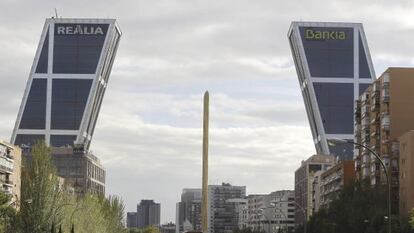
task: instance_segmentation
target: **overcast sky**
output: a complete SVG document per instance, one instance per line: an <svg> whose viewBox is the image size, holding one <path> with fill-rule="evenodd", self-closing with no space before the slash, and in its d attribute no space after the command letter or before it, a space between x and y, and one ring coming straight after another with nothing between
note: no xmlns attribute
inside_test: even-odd
<svg viewBox="0 0 414 233"><path fill-rule="evenodd" d="M342 21L363 23L377 76L389 66L413 66L414 8L413 1L358 1L354 0L334 1L309 0L297 1L262 0L258 1L230 0L207 1L191 0L161 0L141 1L137 0L51 1L25 1L1 0L0 5L0 100L0 138L9 140L13 128L45 19L52 16L56 7L60 16L91 18L102 17L117 18L123 34L101 110L92 144L92 150L101 160L107 171L106 193L120 195L125 202L127 211L135 211L136 205L141 199L153 199L161 204L163 222L175 220L175 203L179 200L182 188L201 187L202 93L209 89L211 106L210 169L210 185L228 181L235 185L246 185L248 193L266 193L282 189L294 189L294 172L302 160L315 153L303 103L286 35L291 21Z"/></svg>

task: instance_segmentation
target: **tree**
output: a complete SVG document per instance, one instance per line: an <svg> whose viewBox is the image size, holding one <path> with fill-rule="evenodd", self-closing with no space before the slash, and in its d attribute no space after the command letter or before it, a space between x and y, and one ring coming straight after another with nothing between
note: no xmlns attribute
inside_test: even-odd
<svg viewBox="0 0 414 233"><path fill-rule="evenodd" d="M321 233L325 232L336 233L358 233L362 232L367 233L379 233L386 232L387 226L387 222L384 216L387 216L386 195L387 194L386 187L380 186L371 186L366 180L348 185L342 189L336 199L331 202L328 209L322 209L313 215L307 224L308 233L316 232ZM396 230L396 221L393 222L395 226L393 232L400 232ZM300 232L298 228L296 232Z"/></svg>
<svg viewBox="0 0 414 233"><path fill-rule="evenodd" d="M160 233L160 231L158 227L152 226L147 226L149 227L141 228L129 228L127 232L130 233Z"/></svg>
<svg viewBox="0 0 414 233"><path fill-rule="evenodd" d="M110 196L106 199L102 195L99 200L100 200L101 210L103 215L105 219L106 227L108 233L118 233L127 232L123 223L124 217L124 213L125 207L122 200L119 197L115 196Z"/></svg>
<svg viewBox="0 0 414 233"><path fill-rule="evenodd" d="M19 230L24 233L41 233L48 232L54 224L60 224L62 217L62 213L60 208L61 204L61 195L58 178L56 174L56 170L52 162L51 155L51 149L46 145L44 141L39 141L32 147L31 162L29 165L25 160L26 167L23 167L22 171L21 200L22 198L20 213Z"/></svg>
<svg viewBox="0 0 414 233"><path fill-rule="evenodd" d="M410 221L409 222L412 228L414 228L414 207L411 211Z"/></svg>
<svg viewBox="0 0 414 233"><path fill-rule="evenodd" d="M12 206L11 199L12 199L11 195L5 193L0 191L0 232L10 232L12 227L11 228L11 224L14 220L16 216L16 211Z"/></svg>

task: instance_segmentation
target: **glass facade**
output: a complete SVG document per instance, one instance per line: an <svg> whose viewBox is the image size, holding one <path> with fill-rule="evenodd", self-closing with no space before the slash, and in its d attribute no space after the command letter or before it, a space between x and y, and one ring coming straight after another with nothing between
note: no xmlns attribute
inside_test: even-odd
<svg viewBox="0 0 414 233"><path fill-rule="evenodd" d="M74 142L76 139L76 135L51 135L50 140L50 145L54 147L71 146L73 146Z"/></svg>
<svg viewBox="0 0 414 233"><path fill-rule="evenodd" d="M95 74L97 66L105 40L108 28L108 24L55 24L54 36L53 65L53 73L74 74Z"/></svg>
<svg viewBox="0 0 414 233"><path fill-rule="evenodd" d="M340 77L353 78L354 74L354 53L353 46L354 48L353 28L341 28L319 27L300 27L300 32L306 57L310 72L312 77Z"/></svg>
<svg viewBox="0 0 414 233"><path fill-rule="evenodd" d="M320 154L332 154L337 156L341 159L348 159L353 157L353 148L344 145L332 147L328 146L328 140L334 138L354 139L354 102L362 91L374 80L374 72L371 66L369 51L366 45L362 25L357 23L302 22L293 22L289 31L288 35L299 81L306 108L316 150Z"/></svg>
<svg viewBox="0 0 414 233"><path fill-rule="evenodd" d="M17 145L21 146L22 145L28 145L26 146L34 145L37 141L41 140L45 140L45 136L44 135L26 134L17 134L14 144Z"/></svg>
<svg viewBox="0 0 414 233"><path fill-rule="evenodd" d="M47 30L47 31L44 42L42 48L39 58L38 65L37 63L36 73L47 73L48 65L49 40L49 30Z"/></svg>
<svg viewBox="0 0 414 233"><path fill-rule="evenodd" d="M343 160L352 160L353 158L354 145L352 144L345 143L341 143L333 146L329 145L329 149L331 154L338 156Z"/></svg>
<svg viewBox="0 0 414 233"><path fill-rule="evenodd" d="M363 91L364 93L365 91L369 86L371 84L359 84L359 96L362 95Z"/></svg>
<svg viewBox="0 0 414 233"><path fill-rule="evenodd" d="M47 79L33 79L28 96L22 117L21 119L19 129L45 129L45 124L46 118L45 120L46 110L46 93Z"/></svg>
<svg viewBox="0 0 414 233"><path fill-rule="evenodd" d="M330 134L353 134L354 123L353 119L354 103L353 84L349 83L313 83L315 93L319 108L320 113L325 131L325 133Z"/></svg>
<svg viewBox="0 0 414 233"><path fill-rule="evenodd" d="M11 143L30 142L33 135L39 135L52 146L59 147L76 144L83 144L84 149L88 150L93 133L116 54L121 34L115 19L80 19L48 18L45 23L34 64L28 80L28 87L25 92L13 133Z"/></svg>
<svg viewBox="0 0 414 233"><path fill-rule="evenodd" d="M359 78L368 79L372 78L371 77L371 74L369 68L367 60L367 58L363 44L361 39L361 35L360 34L359 41Z"/></svg>
<svg viewBox="0 0 414 233"><path fill-rule="evenodd" d="M57 129L78 130L82 119L85 107L90 91L92 80L82 79L54 79L52 87L52 97L51 120L51 129Z"/></svg>

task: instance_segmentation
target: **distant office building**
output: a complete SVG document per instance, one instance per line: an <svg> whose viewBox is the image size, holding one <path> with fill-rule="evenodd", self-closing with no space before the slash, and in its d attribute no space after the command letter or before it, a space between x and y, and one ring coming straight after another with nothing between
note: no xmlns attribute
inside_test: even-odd
<svg viewBox="0 0 414 233"><path fill-rule="evenodd" d="M127 212L127 228L137 228L138 226L138 213L136 212Z"/></svg>
<svg viewBox="0 0 414 233"><path fill-rule="evenodd" d="M160 225L160 214L161 208L159 203L156 203L152 200L141 200L140 204L137 205L137 212L129 212L129 218L127 218L127 225L131 227L140 228L144 228L150 226L155 226L159 227ZM136 216L135 220L134 216Z"/></svg>
<svg viewBox="0 0 414 233"><path fill-rule="evenodd" d="M48 144L55 147L77 144L82 144L88 150L95 127L97 119L119 42L121 32L114 19L80 19L48 18L45 23L28 81L11 139L12 144L19 145L32 145L35 140L43 139Z"/></svg>
<svg viewBox="0 0 414 233"><path fill-rule="evenodd" d="M64 178L66 184L72 186L76 195L83 195L87 193L92 193L105 195L105 182L106 172L98 158L89 152L84 151L83 148L63 147L57 148L55 146L52 150L52 159L57 171L57 175ZM23 147L23 154L27 159L27 166L30 166L32 160L31 149L30 147Z"/></svg>
<svg viewBox="0 0 414 233"><path fill-rule="evenodd" d="M12 196L11 205L17 208L19 205L21 194L21 150L17 147L3 141L0 141L0 181L1 191L2 191Z"/></svg>
<svg viewBox="0 0 414 233"><path fill-rule="evenodd" d="M356 23L297 22L296 22L292 22L288 36L305 105L317 153L322 154L333 154L344 160L350 160L353 156L353 146L349 144L339 144L335 146L328 145L327 141L332 138L354 139L354 102L374 79L375 75L369 51L362 24Z"/></svg>
<svg viewBox="0 0 414 233"><path fill-rule="evenodd" d="M178 231L177 233L187 231L201 231L201 189L183 189L181 196L181 202L179 202L177 206L177 210L176 223Z"/></svg>
<svg viewBox="0 0 414 233"><path fill-rule="evenodd" d="M310 216L312 215L314 206L312 200L313 185L314 179L316 172L321 171L326 171L334 165L336 158L332 156L324 155L313 155L305 161L302 161L301 165L302 166L295 171L295 201L299 207L295 209L295 224L301 225L308 221Z"/></svg>
<svg viewBox="0 0 414 233"><path fill-rule="evenodd" d="M239 215L237 211L240 204L241 199L245 198L246 192L246 186L233 186L227 183L223 183L222 185L208 185L208 233L231 233L238 228L238 221Z"/></svg>
<svg viewBox="0 0 414 233"><path fill-rule="evenodd" d="M160 227L160 233L175 233L176 225L174 223L170 222L171 223L164 224L163 223Z"/></svg>
<svg viewBox="0 0 414 233"><path fill-rule="evenodd" d="M409 216L409 212L414 208L414 150L414 130L410 130L399 138L400 144L399 162L400 174L400 185L399 189L400 193L399 208L400 217L403 219Z"/></svg>
<svg viewBox="0 0 414 233"><path fill-rule="evenodd" d="M398 166L399 158L399 138L405 133L414 129L414 92L414 68L388 68L361 96L357 102L357 106L355 112L355 137L357 142L370 148L378 154L389 168L392 188L392 205L394 214L398 214L399 186L399 170ZM384 171L381 167L379 161L372 156L369 151L364 148L360 147L356 154L356 168L359 179L369 179L372 185L380 184L386 182Z"/></svg>
<svg viewBox="0 0 414 233"><path fill-rule="evenodd" d="M341 161L326 171L325 171L319 176L321 177L320 182L321 182L319 190L315 191L319 193L318 197L320 207L328 208L329 204L332 200L335 200L338 196L340 192L345 186L350 184L351 182L355 180L355 160L350 160L348 161Z"/></svg>
<svg viewBox="0 0 414 233"><path fill-rule="evenodd" d="M243 205L239 214L239 229L244 229L249 228L256 232L277 233L283 231L294 229L294 213L295 209L294 200L294 191L288 190L283 190L279 191L276 191L269 194L253 194L246 197L246 204Z"/></svg>

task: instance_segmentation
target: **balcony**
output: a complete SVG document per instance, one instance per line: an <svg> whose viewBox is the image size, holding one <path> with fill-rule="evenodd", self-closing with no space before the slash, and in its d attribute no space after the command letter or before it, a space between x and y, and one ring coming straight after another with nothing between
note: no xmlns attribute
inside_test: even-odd
<svg viewBox="0 0 414 233"><path fill-rule="evenodd" d="M387 131L389 130L390 126L390 120L388 115L384 115L384 116L381 120L381 125L382 129L386 130Z"/></svg>
<svg viewBox="0 0 414 233"><path fill-rule="evenodd" d="M11 180L6 180L3 184L3 186L13 187L13 183L14 184Z"/></svg>
<svg viewBox="0 0 414 233"><path fill-rule="evenodd" d="M382 78L383 84L383 85L388 84L389 84L390 80L389 74L388 73L384 73L382 77L383 79Z"/></svg>

